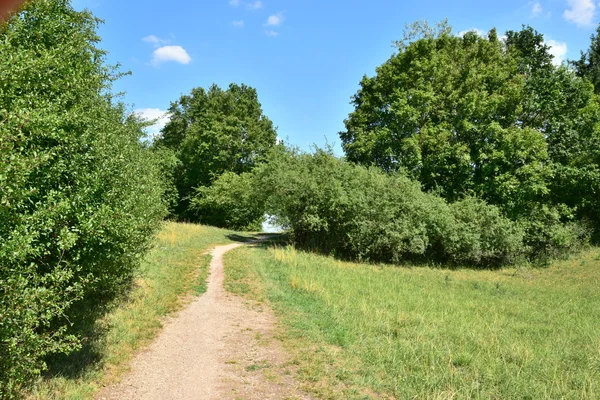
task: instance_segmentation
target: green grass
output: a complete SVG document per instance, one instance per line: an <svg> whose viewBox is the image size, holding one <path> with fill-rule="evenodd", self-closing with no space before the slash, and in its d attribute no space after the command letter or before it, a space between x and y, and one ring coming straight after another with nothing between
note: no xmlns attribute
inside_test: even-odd
<svg viewBox="0 0 600 400"><path fill-rule="evenodd" d="M571 260L556 262L547 268L514 270L485 271L381 266L342 262L322 256L297 251L292 248L264 248L240 248L226 255L226 288L259 301L268 300L282 321L284 345L292 352L299 374L307 389L321 398L339 398L526 399L600 399L600 249L592 249Z"/></svg>
<svg viewBox="0 0 600 400"><path fill-rule="evenodd" d="M163 230L157 235L155 246L146 257L136 275L134 288L127 299L116 305L114 309L99 322L99 328L107 330L102 341L94 344L96 350L101 356L101 360L86 367L79 377L71 378L59 375L41 380L29 397L33 399L91 399L99 386L114 382L127 370L129 362L136 352L148 344L157 334L161 328L163 319L166 315L179 309L193 295L205 292L210 256L206 252L216 245L230 243L243 237L234 232L200 225L176 223L166 223Z"/></svg>

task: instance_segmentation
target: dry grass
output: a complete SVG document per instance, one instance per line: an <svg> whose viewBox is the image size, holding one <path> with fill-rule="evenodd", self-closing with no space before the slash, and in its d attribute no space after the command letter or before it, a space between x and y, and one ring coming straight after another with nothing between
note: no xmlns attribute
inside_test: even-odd
<svg viewBox="0 0 600 400"><path fill-rule="evenodd" d="M230 276L229 288L254 297L267 296L283 322L285 344L295 354L300 373L308 389L321 398L427 398L436 399L481 398L599 398L600 391L600 249L592 249L571 260L556 262L548 268L492 271L452 270L417 267L398 267L341 262L322 256L301 252L288 248L239 249L226 257L226 269Z"/></svg>
<svg viewBox="0 0 600 400"><path fill-rule="evenodd" d="M107 330L102 343L95 344L102 356L102 362L90 365L78 378L72 378L57 376L47 379L41 380L29 398L34 399L90 399L99 386L114 382L128 370L128 363L136 353L150 342L160 330L165 316L178 310L188 300L190 295L204 293L210 257L206 252L216 245L231 243L231 236L234 232L200 225L177 223L166 223L163 230L157 235L155 246L149 253L137 272L134 287L129 296L119 304L100 322L100 326Z"/></svg>

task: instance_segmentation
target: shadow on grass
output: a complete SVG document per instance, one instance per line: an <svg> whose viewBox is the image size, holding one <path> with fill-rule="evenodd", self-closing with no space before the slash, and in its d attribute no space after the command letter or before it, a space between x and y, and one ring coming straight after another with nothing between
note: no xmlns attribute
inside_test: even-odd
<svg viewBox="0 0 600 400"><path fill-rule="evenodd" d="M75 379L82 378L89 370L95 366L101 366L103 361L102 346L105 337L106 329L97 327L89 330L88 336L83 339L79 350L68 354L54 354L47 359L47 363L48 369L41 375L45 378L62 377L69 379Z"/></svg>
<svg viewBox="0 0 600 400"><path fill-rule="evenodd" d="M395 262L390 260L382 259L359 259L322 244L314 243L304 243L296 241L289 233L279 233L271 234L261 233L253 236L259 239L253 246L265 249L273 247L284 247L290 245L294 246L298 250L303 252L316 254L322 256L332 258L338 261L369 265L387 266L401 268L427 268L449 270L459 270L463 269L476 270L498 270L504 268L522 268L522 262L515 264L508 264L501 266L487 266L463 264L456 264L442 258L440 250L435 248L426 254L420 255L410 255L406 254L401 260Z"/></svg>
<svg viewBox="0 0 600 400"><path fill-rule="evenodd" d="M256 240L256 234L247 233L249 234L229 234L225 236L231 241L243 243L248 243Z"/></svg>
<svg viewBox="0 0 600 400"><path fill-rule="evenodd" d="M287 238L287 235L282 233L249 233L247 234L232 234L226 235L227 238L235 242L248 243L270 243L277 242L286 243L288 242L282 238Z"/></svg>
<svg viewBox="0 0 600 400"><path fill-rule="evenodd" d="M80 303L73 312L71 319L72 324L69 328L69 332L80 339L80 348L68 354L53 354L47 357L46 361L48 369L42 375L45 379L59 376L69 379L75 379L83 377L92 368L101 366L103 361L103 353L108 326L102 323L103 318L111 309L116 304L116 300L112 299L103 302L94 304L92 301Z"/></svg>

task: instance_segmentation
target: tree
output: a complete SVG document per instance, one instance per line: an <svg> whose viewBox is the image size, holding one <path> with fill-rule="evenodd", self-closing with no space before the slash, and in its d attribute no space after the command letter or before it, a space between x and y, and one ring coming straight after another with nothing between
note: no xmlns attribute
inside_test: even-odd
<svg viewBox="0 0 600 400"><path fill-rule="evenodd" d="M263 114L256 90L245 85L231 84L226 91L213 84L208 90L201 88L194 88L189 95L185 95L171 105L169 112L171 116L170 121L164 128L161 135L156 142L156 146L162 146L172 149L176 152L181 164L175 175L175 180L179 195L179 204L174 213L180 218L203 221L203 217L189 208L189 197L194 195L196 187L209 187L222 173L229 172L239 174L250 171L267 150L275 145L277 134L272 122Z"/></svg>
<svg viewBox="0 0 600 400"><path fill-rule="evenodd" d="M590 209L598 183L596 172L587 173L592 188L569 198L565 193L575 193L574 174L587 170L597 171L600 146L598 128L598 102L589 85L564 66L555 67L541 34L527 26L518 32L508 31L504 42L499 40L494 29L484 38L471 31L459 38L445 29L436 34L410 35L418 39L398 47L398 52L378 68L375 77L364 77L359 90L352 100L355 109L345 121L346 130L340 134L348 160L367 165L376 165L390 172L403 171L420 182L426 190L436 192L451 201L474 195L500 207L506 215L514 219L525 218L544 204L556 210L563 210L561 218L566 219L573 215L590 218L595 213Z"/></svg>
<svg viewBox="0 0 600 400"><path fill-rule="evenodd" d="M48 356L71 352L81 347L82 327L92 326L110 300L127 288L134 270L147 249L166 212L162 199L164 186L157 158L141 141L144 125L110 94L110 83L120 76L118 70L105 64L105 52L96 46L100 39L95 32L99 22L90 12L76 12L67 0L40 0L29 3L0 28L0 185L0 399L15 396L45 368Z"/></svg>
<svg viewBox="0 0 600 400"><path fill-rule="evenodd" d="M543 35L533 29L529 26L523 26L521 31L514 31L510 30L506 32L506 37L505 42L508 53L516 59L520 72L524 74L531 75L543 69L547 70L552 69L552 62L553 56L549 53L550 47L544 43Z"/></svg>
<svg viewBox="0 0 600 400"><path fill-rule="evenodd" d="M600 26L599 24L595 34L592 34L590 40L590 47L584 54L583 50L579 60L571 61L571 63L575 68L577 75L580 77L588 79L594 86L595 93L600 94Z"/></svg>

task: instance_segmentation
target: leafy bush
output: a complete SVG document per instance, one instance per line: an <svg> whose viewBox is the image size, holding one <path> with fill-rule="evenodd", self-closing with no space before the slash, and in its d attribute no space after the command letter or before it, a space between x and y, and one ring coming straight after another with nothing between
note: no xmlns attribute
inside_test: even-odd
<svg viewBox="0 0 600 400"><path fill-rule="evenodd" d="M165 185L163 198L163 202L167 205L169 216L176 216L176 212L179 202L179 194L175 182L175 176L177 169L181 167L181 163L173 150L163 147L154 147L153 145L152 150L160 165L159 169L161 173L162 179Z"/></svg>
<svg viewBox="0 0 600 400"><path fill-rule="evenodd" d="M552 259L563 257L580 249L588 243L593 230L583 221L574 220L572 213L565 207L555 207L551 208L545 205L538 205L533 207L529 217L521 220L521 223L526 233L525 242L529 253L535 255L537 259L536 261L544 263ZM566 218L567 222L563 222Z"/></svg>
<svg viewBox="0 0 600 400"><path fill-rule="evenodd" d="M0 183L0 398L12 398L45 368L47 355L70 352L80 346L80 329L94 321L109 300L124 289L166 211L162 201L164 185L159 167L159 157L140 143L143 124L131 115L109 95L110 83L119 75L104 63L104 52L95 47L99 39L95 32L98 22L89 12L75 12L67 0L41 0L27 3L25 9L0 28Z"/></svg>
<svg viewBox="0 0 600 400"><path fill-rule="evenodd" d="M268 212L278 217L280 223L290 228L296 243L330 253L334 253L340 256L374 261L395 262L406 260L445 262L478 266L495 266L514 261L523 253L522 231L517 224L505 218L497 208L477 199L467 199L449 206L440 196L424 193L417 183L400 174L389 175L376 168L367 168L351 164L337 158L327 151L317 150L314 155L274 151L268 162L255 169L257 190L264 196Z"/></svg>
<svg viewBox="0 0 600 400"><path fill-rule="evenodd" d="M196 194L190 201L190 210L197 213L199 222L210 225L238 230L248 230L259 231L264 218L264 205L258 200L253 188L254 180L251 174L247 173L239 175L232 172L225 172L209 187L201 187L196 190Z"/></svg>
<svg viewBox="0 0 600 400"><path fill-rule="evenodd" d="M523 243L524 233L520 226L503 216L499 208L487 204L482 200L474 198L467 198L449 205L452 213L454 225L439 238L443 244L443 248L453 262L459 264L471 264L489 266L508 264L515 261L520 255L525 254Z"/></svg>

